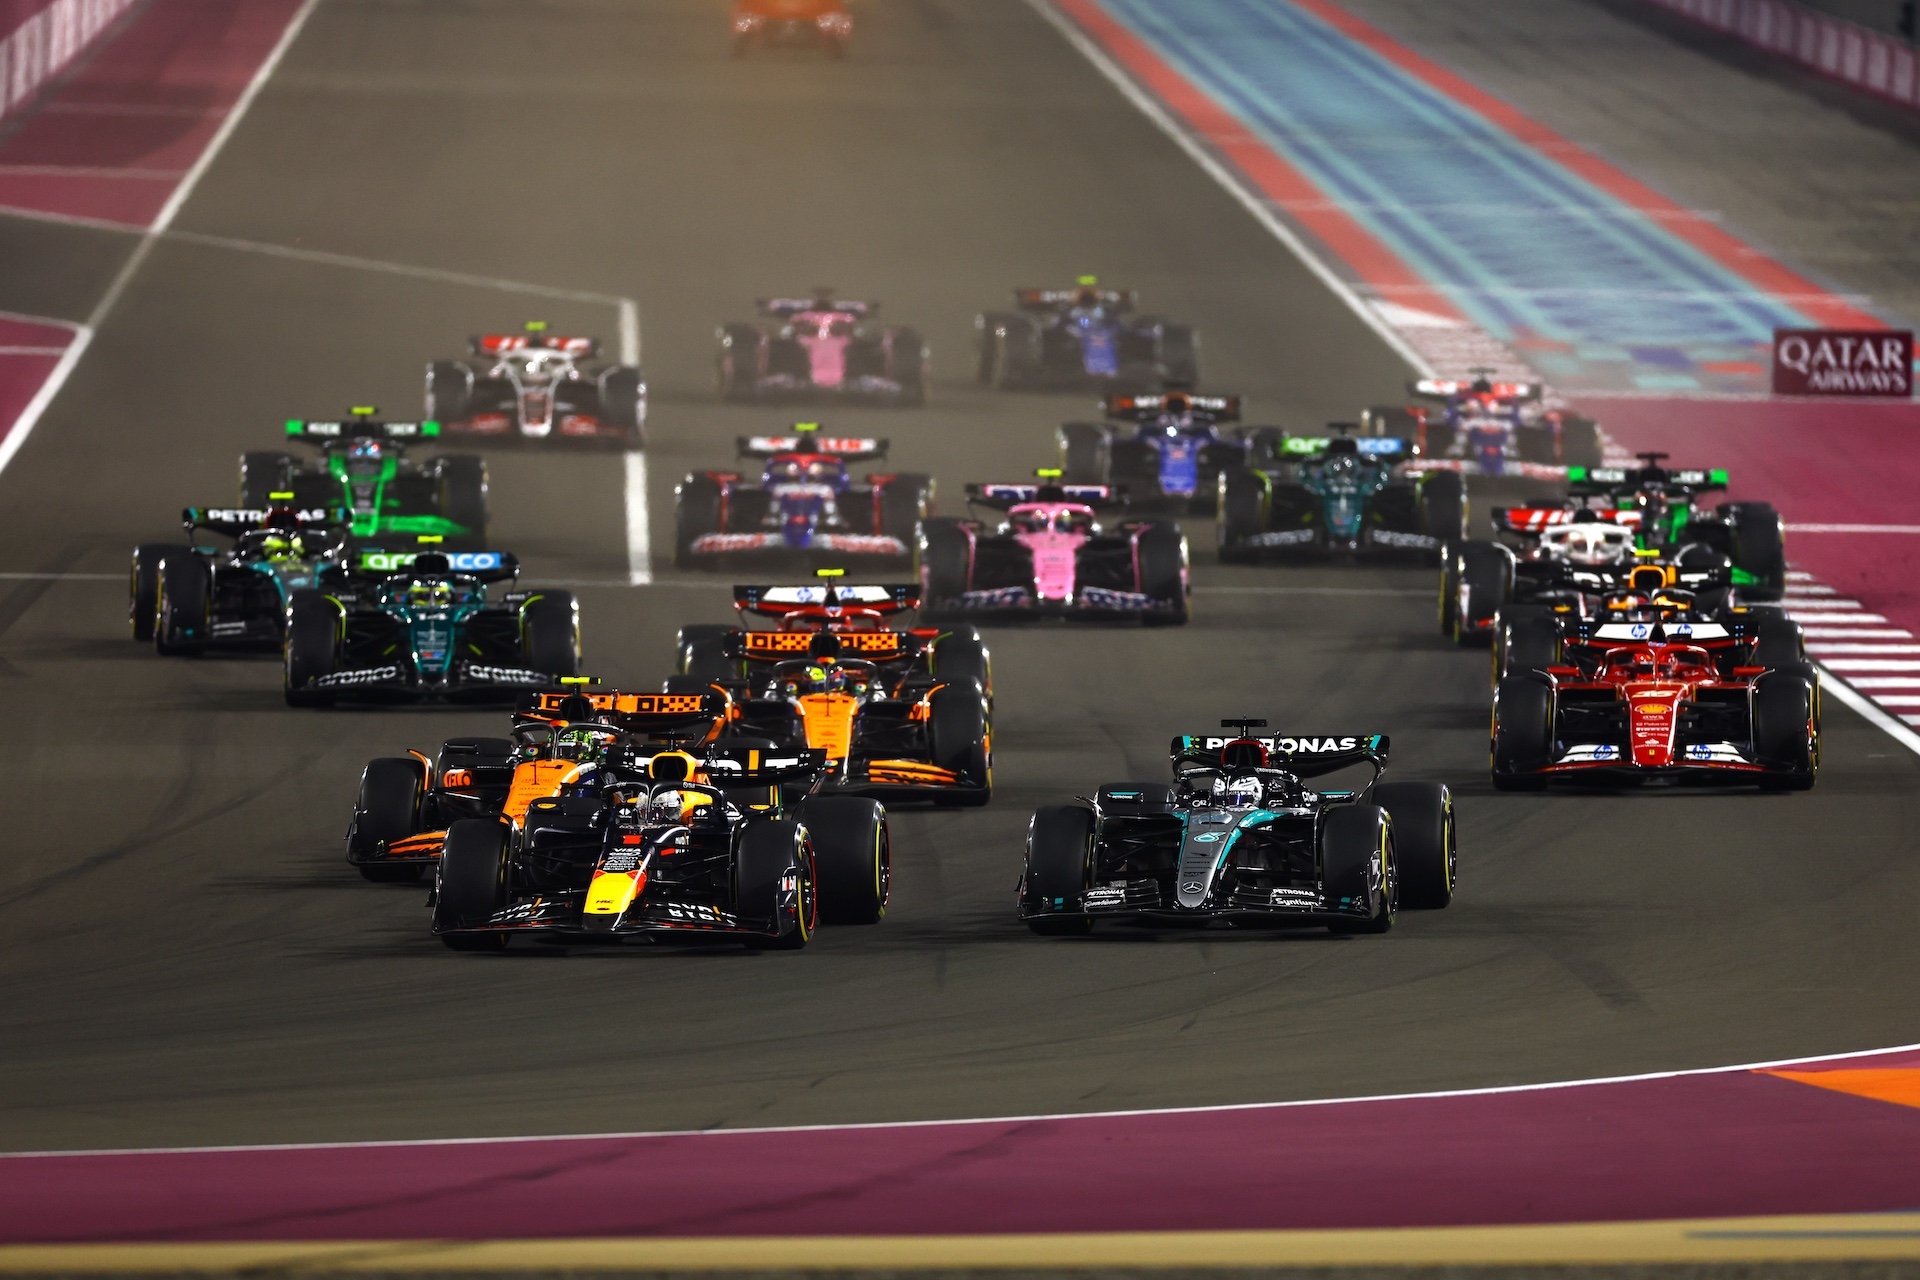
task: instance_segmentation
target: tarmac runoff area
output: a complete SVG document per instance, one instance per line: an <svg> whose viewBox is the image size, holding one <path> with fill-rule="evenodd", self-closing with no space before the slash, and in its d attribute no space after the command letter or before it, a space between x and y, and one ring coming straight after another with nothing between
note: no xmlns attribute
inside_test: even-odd
<svg viewBox="0 0 1920 1280"><path fill-rule="evenodd" d="M56 803L21 806L0 892L12 944L0 958L0 1130L19 1151L634 1132L656 1136L445 1146L15 1157L0 1168L45 1198L25 1223L77 1222L57 1171L148 1170L127 1201L85 1190L87 1255L5 1254L15 1268L152 1266L156 1239L218 1265L547 1266L566 1247L585 1265L754 1266L792 1258L786 1236L736 1238L742 1163L778 1192L769 1216L847 1266L941 1258L986 1266L1132 1262L1911 1257L1908 1058L1831 1069L1867 1093L1752 1070L1524 1093L1213 1112L1157 1109L1434 1091L1779 1059L1914 1041L1911 796L1920 761L1845 706L1829 706L1821 787L1802 797L1682 794L1497 796L1485 784L1485 658L1440 643L1426 569L1226 569L1209 562L1209 524L1195 519L1197 617L1180 632L995 630L997 799L980 813L897 815L897 896L887 921L780 960L693 949L452 957L426 937L418 895L350 881L336 839L365 758L495 726L498 715L442 709L291 716L272 661L162 662L120 638L125 549L172 528L179 506L230 493L233 458L290 415L417 398L420 361L539 306L556 325L611 335L617 310L565 290L641 299L655 404L642 518L664 546L673 477L780 415L712 403L710 326L770 287L830 281L928 329L938 363L925 414L839 414L896 442L892 463L959 484L1048 462L1052 424L1086 409L1075 397L991 396L970 385L970 316L1004 286L1101 270L1205 330L1211 383L1245 391L1282 421L1320 422L1398 395L1405 359L1023 5L989 0L872 9L848 63L726 58L710 6L550 5L548 28L508 28L497 5L435 11L326 0L97 328L91 348L0 477L0 667L18 714L0 769L51 797L102 742L132 744L81 824ZM1158 776L1168 734L1229 713L1265 714L1280 728L1390 732L1397 775L1455 782L1466 854L1461 897L1444 913L1408 914L1385 940L1104 933L1077 947L1027 937L1008 910L1027 812L1108 779ZM530 455L493 460L499 538L545 578L583 582L590 663L615 685L657 680L677 624L726 617L724 585L675 577L634 589L630 472L598 460ZM587 1242L482 1253L375 1230L381 1214L528 1231L522 1200ZM475 182L500 155L539 152L588 185L530 235L523 195ZM783 1159L691 1165L685 1188L737 1213L702 1219L651 1153L767 1142ZM103 230L43 219L0 229L90 278ZM272 1205L244 1175L283 1160L317 1160L313 1198ZM85 322L103 296L17 298L25 274L0 281L0 308ZM581 1194L572 1209L542 1198L618 1166L671 1201ZM1305 1217L1228 1192L1223 1172L1279 1169ZM1066 1176L1099 1227L1060 1223L1028 1178ZM337 1195L350 1168L396 1190L394 1168L418 1173L411 1200ZM999 1222L985 1235L909 1189L944 1185ZM824 1176L901 1232L882 1236L816 1194ZM1183 1224L1153 1205L1187 1183L1220 1192ZM828 174L807 160L823 129L860 162ZM528 71L529 43L568 54L566 82ZM1541 1099L1554 1092L1604 1105L1599 1126ZM508 1182L462 1181L445 1162L472 1157ZM1793 593L1811 627L1821 611L1825 575ZM556 291L536 302L486 285L504 275ZM1650 1183L1625 1138L1675 1161ZM1139 1149L1137 1161L1088 1144L1101 1125ZM1544 1133L1599 1162L1550 1166ZM1460 1160L1486 1172L1486 1200L1452 1175ZM953 1119L1095 1112L1086 1121ZM1384 1126L1352 1145L1334 1122ZM865 1164L822 1155L844 1139Z"/></svg>

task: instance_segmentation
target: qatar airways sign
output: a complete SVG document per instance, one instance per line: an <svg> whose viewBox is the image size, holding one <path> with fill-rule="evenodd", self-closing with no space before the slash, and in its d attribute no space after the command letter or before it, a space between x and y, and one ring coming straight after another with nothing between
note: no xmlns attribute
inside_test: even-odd
<svg viewBox="0 0 1920 1280"><path fill-rule="evenodd" d="M1772 390L1778 395L1853 397L1912 397L1913 391L1914 337L1912 331L1813 329L1781 329L1774 332Z"/></svg>

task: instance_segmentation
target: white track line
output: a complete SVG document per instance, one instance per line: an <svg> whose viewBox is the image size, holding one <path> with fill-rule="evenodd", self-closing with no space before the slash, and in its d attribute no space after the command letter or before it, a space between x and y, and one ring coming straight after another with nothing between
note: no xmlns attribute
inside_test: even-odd
<svg viewBox="0 0 1920 1280"><path fill-rule="evenodd" d="M629 571L629 585L641 586L652 584L649 518L647 502L647 488L648 476L646 456L641 450L624 453L626 536Z"/></svg>

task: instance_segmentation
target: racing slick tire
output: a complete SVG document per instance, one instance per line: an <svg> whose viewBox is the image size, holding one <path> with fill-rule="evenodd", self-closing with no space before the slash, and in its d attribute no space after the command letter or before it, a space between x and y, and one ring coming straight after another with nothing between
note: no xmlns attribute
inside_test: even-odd
<svg viewBox="0 0 1920 1280"><path fill-rule="evenodd" d="M931 694L928 728L931 763L958 775L965 781L951 790L943 790L934 795L937 805L975 807L989 803L992 784L990 745L985 695L977 681L962 678Z"/></svg>
<svg viewBox="0 0 1920 1280"><path fill-rule="evenodd" d="M1545 776L1534 771L1546 763L1552 747L1552 690L1546 682L1536 677L1518 676L1502 679L1496 687L1492 709L1491 748L1491 776L1495 788L1504 791L1539 790L1546 786Z"/></svg>
<svg viewBox="0 0 1920 1280"><path fill-rule="evenodd" d="M622 438L615 442L623 450L636 450L644 445L645 393L641 370L635 366L619 365L604 369L597 378L602 421L622 432Z"/></svg>
<svg viewBox="0 0 1920 1280"><path fill-rule="evenodd" d="M348 836L349 856L366 880L384 883L418 882L424 869L420 863L391 865L379 863L380 846L417 834L424 778L421 763L412 757L374 759L368 763L363 774Z"/></svg>
<svg viewBox="0 0 1920 1280"><path fill-rule="evenodd" d="M1424 782L1383 782L1374 787L1372 801L1387 811L1392 820L1400 906L1416 909L1440 909L1451 903L1457 876L1456 831L1451 792L1444 784Z"/></svg>
<svg viewBox="0 0 1920 1280"><path fill-rule="evenodd" d="M531 598L523 605L520 613L522 652L530 668L535 671L560 677L579 675L581 652L578 605L572 593L564 590L547 590Z"/></svg>
<svg viewBox="0 0 1920 1280"><path fill-rule="evenodd" d="M720 532L722 497L719 484L708 475L689 475L676 490L674 560L675 568L683 570L698 567L702 561L692 550L696 540L706 534Z"/></svg>
<svg viewBox="0 0 1920 1280"><path fill-rule="evenodd" d="M240 462L240 502L242 507L258 509L270 508L275 505L271 494L288 490L288 473L294 466L294 460L286 453L249 451L242 454Z"/></svg>
<svg viewBox="0 0 1920 1280"><path fill-rule="evenodd" d="M289 601L283 654L285 698L290 706L329 706L335 701L331 690L313 688L311 682L336 670L342 615L339 604L318 590L303 589L294 592Z"/></svg>
<svg viewBox="0 0 1920 1280"><path fill-rule="evenodd" d="M1252 563L1258 559L1258 549L1247 545L1249 539L1264 531L1265 519L1265 486L1259 473L1248 467L1236 467L1223 470L1218 479L1218 498L1219 516L1216 524L1218 557L1221 563Z"/></svg>
<svg viewBox="0 0 1920 1280"><path fill-rule="evenodd" d="M1561 464L1570 467L1596 468L1603 465L1604 460L1597 423L1592 419L1576 415L1568 415L1563 418L1561 426Z"/></svg>
<svg viewBox="0 0 1920 1280"><path fill-rule="evenodd" d="M505 905L508 827L497 819L466 819L451 824L438 867L432 916L432 930L447 948L458 951L496 951L506 949L510 935L502 930L474 931L466 927L486 920Z"/></svg>
<svg viewBox="0 0 1920 1280"><path fill-rule="evenodd" d="M1020 911L1030 931L1045 936L1083 935L1092 932L1094 921L1084 913L1084 901L1089 878L1094 828L1094 811L1081 806L1045 806L1036 810L1030 823L1021 888Z"/></svg>
<svg viewBox="0 0 1920 1280"><path fill-rule="evenodd" d="M1444 557L1467 539L1468 499L1464 480L1459 472L1448 470L1429 472L1419 487L1419 502L1424 531L1441 542L1441 553Z"/></svg>
<svg viewBox="0 0 1920 1280"><path fill-rule="evenodd" d="M1438 611L1439 628L1442 636L1451 640L1455 638L1459 621L1459 589L1462 557L1458 548L1447 548L1442 551Z"/></svg>
<svg viewBox="0 0 1920 1280"><path fill-rule="evenodd" d="M1508 605L1501 613L1496 630L1493 651L1494 680L1541 671L1560 662L1562 639L1559 623L1549 608L1537 605Z"/></svg>
<svg viewBox="0 0 1920 1280"><path fill-rule="evenodd" d="M917 549L920 525L929 512L933 481L925 474L901 473L888 480L880 493L877 534L898 538L907 548L910 558Z"/></svg>
<svg viewBox="0 0 1920 1280"><path fill-rule="evenodd" d="M474 371L462 362L441 360L432 362L428 365L425 377L425 417L443 426L467 418L474 382Z"/></svg>
<svg viewBox="0 0 1920 1280"><path fill-rule="evenodd" d="M1786 568L1783 525L1777 511L1770 503L1756 502L1725 503L1716 510L1732 525L1733 539L1732 558L1735 566L1756 580L1740 589L1741 595L1750 600L1778 600L1785 594Z"/></svg>
<svg viewBox="0 0 1920 1280"><path fill-rule="evenodd" d="M1056 433L1063 483L1101 485L1108 484L1111 470L1111 454L1108 432L1098 424L1076 422L1063 424Z"/></svg>
<svg viewBox="0 0 1920 1280"><path fill-rule="evenodd" d="M976 317L977 351L976 378L981 385L998 390L1006 390L1018 384L1021 371L1015 366L1010 330L1015 326L1028 327L1027 317L1005 313L987 313Z"/></svg>
<svg viewBox="0 0 1920 1280"><path fill-rule="evenodd" d="M457 538L477 550L485 546L488 534L488 477L485 461L476 455L449 455L436 459L434 466L439 488L438 501L444 517L468 530Z"/></svg>
<svg viewBox="0 0 1920 1280"><path fill-rule="evenodd" d="M925 374L928 361L928 349L924 340L915 330L903 328L894 331L891 342L888 375L900 384L900 390L894 402L901 407L923 407L926 402Z"/></svg>
<svg viewBox="0 0 1920 1280"><path fill-rule="evenodd" d="M159 653L171 656L193 656L205 651L210 629L211 574L206 564L189 549L180 548L162 557L157 570L157 591L152 638Z"/></svg>
<svg viewBox="0 0 1920 1280"><path fill-rule="evenodd" d="M1816 779L1819 760L1819 687L1817 674L1809 663L1769 672L1756 680L1753 697L1753 739L1756 756L1771 768L1758 779L1761 789L1779 791L1811 789Z"/></svg>
<svg viewBox="0 0 1920 1280"><path fill-rule="evenodd" d="M884 916L890 895L890 839L885 808L875 800L851 796L812 796L803 802L799 816L809 832L814 853L821 923L837 925L877 924Z"/></svg>
<svg viewBox="0 0 1920 1280"><path fill-rule="evenodd" d="M739 663L727 655L727 642L736 628L727 624L693 624L681 628L677 636L677 646L679 674L694 677L704 682L735 679L740 676Z"/></svg>
<svg viewBox="0 0 1920 1280"><path fill-rule="evenodd" d="M1782 613L1755 610L1758 620L1758 634L1753 660L1756 665L1777 668L1795 667L1805 662L1806 656L1803 630L1800 624Z"/></svg>
<svg viewBox="0 0 1920 1280"><path fill-rule="evenodd" d="M737 402L750 401L756 397L762 334L754 326L729 322L719 330L720 345L717 370L718 391L723 399Z"/></svg>
<svg viewBox="0 0 1920 1280"><path fill-rule="evenodd" d="M1454 612L1454 641L1461 646L1477 642L1486 633L1475 626L1492 622L1511 599L1514 579L1514 560L1511 552L1500 544L1491 541L1471 540L1461 544L1457 585L1460 597Z"/></svg>
<svg viewBox="0 0 1920 1280"><path fill-rule="evenodd" d="M941 610L966 592L970 587L972 546L970 539L961 521L950 517L933 517L923 521L918 545L924 616L939 617Z"/></svg>
<svg viewBox="0 0 1920 1280"><path fill-rule="evenodd" d="M1162 328L1159 347L1160 382L1168 390L1190 391L1199 384L1199 341L1197 333L1186 325L1169 325Z"/></svg>
<svg viewBox="0 0 1920 1280"><path fill-rule="evenodd" d="M178 544L141 544L133 551L129 580L129 617L131 633L136 641L151 642L154 638L158 600L160 591L159 571L162 561L169 555L192 556L191 547Z"/></svg>
<svg viewBox="0 0 1920 1280"><path fill-rule="evenodd" d="M1321 831L1320 850L1324 892L1329 901L1365 899L1368 915L1331 922L1329 929L1336 933L1387 933L1395 922L1400 898L1394 824L1386 811L1378 804L1354 804L1328 812Z"/></svg>
<svg viewBox="0 0 1920 1280"><path fill-rule="evenodd" d="M990 706L992 690L990 652L976 631L970 626L938 638L933 645L932 670L936 678L956 683L971 679L978 685Z"/></svg>
<svg viewBox="0 0 1920 1280"><path fill-rule="evenodd" d="M1154 601L1171 603L1174 607L1168 612L1149 612L1142 615L1143 624L1150 626L1183 625L1189 620L1189 605L1187 575L1188 549L1186 538L1175 525L1155 524L1143 530L1138 539L1136 550L1139 577L1138 590Z"/></svg>
<svg viewBox="0 0 1920 1280"><path fill-rule="evenodd" d="M796 950L807 946L820 922L814 853L802 838L799 824L788 818L751 822L740 835L736 853L735 914L743 921L762 921L782 927L782 933L752 936L745 943L754 949ZM796 877L797 907L790 922L781 920L780 900L783 882L790 873Z"/></svg>

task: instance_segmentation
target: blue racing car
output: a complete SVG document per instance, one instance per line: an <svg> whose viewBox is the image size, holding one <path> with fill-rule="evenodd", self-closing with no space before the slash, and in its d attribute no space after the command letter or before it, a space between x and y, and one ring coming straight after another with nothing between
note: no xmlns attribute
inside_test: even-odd
<svg viewBox="0 0 1920 1280"><path fill-rule="evenodd" d="M1112 395L1102 402L1111 424L1066 423L1057 431L1060 465L1065 483L1122 486L1134 507L1174 505L1205 515L1215 510L1218 476L1224 471L1271 455L1283 433L1275 427L1222 429L1241 418L1242 398L1170 392L1156 395Z"/></svg>
<svg viewBox="0 0 1920 1280"><path fill-rule="evenodd" d="M1192 327L1170 323L1159 317L1134 315L1135 293L1101 288L1096 277L1082 276L1074 289L1055 290L1026 288L1014 290L1015 311L987 311L976 318L979 382L995 388L1035 387L1070 388L1095 386L1122 389L1192 388L1199 380L1198 337Z"/></svg>

